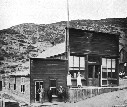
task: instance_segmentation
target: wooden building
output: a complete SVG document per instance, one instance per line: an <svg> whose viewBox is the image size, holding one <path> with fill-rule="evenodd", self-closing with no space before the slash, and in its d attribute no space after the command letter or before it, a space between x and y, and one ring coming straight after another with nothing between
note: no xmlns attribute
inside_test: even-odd
<svg viewBox="0 0 127 107"><path fill-rule="evenodd" d="M92 31L84 30L79 29L69 28L69 40L66 40L66 43L62 43L55 46L43 53L38 56L38 58L57 59L65 60L66 59L68 63L68 72L70 72L72 77L72 87L76 87L78 85L76 84L77 78L77 73L80 72L82 80L82 85L85 86L115 86L119 84L119 35ZM69 45L67 47L67 41ZM68 56L67 58L67 54L68 52Z"/></svg>
<svg viewBox="0 0 127 107"><path fill-rule="evenodd" d="M9 75L8 80L9 81L5 83L6 88L15 94L19 95L18 96L26 98L30 103L39 102L39 95L38 90L40 86L41 85L42 85L46 93L50 86L53 91L53 96L57 95L56 89L62 85L65 89L67 85L67 75L69 71L71 75L71 79L72 87L77 87L77 75L80 71L81 76L81 80L82 86L95 86L100 87L115 86L119 85L119 35L105 33L92 31L78 29L70 28L65 30L69 30L69 37L66 37L66 42L59 44L56 45L42 53L39 54L37 58L30 58L30 75L21 74L20 72L20 75L15 74ZM47 96L45 93L45 101L47 100Z"/></svg>
<svg viewBox="0 0 127 107"><path fill-rule="evenodd" d="M71 75L72 88L73 87L77 87L77 75L79 71L81 75L81 78L82 86L98 86L96 87L102 86L100 87L109 86L115 86L119 85L119 35L105 33L92 31L83 30L79 29L69 28L69 40L66 40L66 43L62 43L54 46L46 51L40 54L39 54L37 58L31 58L30 61L30 101L33 102L38 102L39 100L39 95L37 91L40 85L44 85L43 86L46 92L50 87L51 87L53 91L53 95L56 95L56 89L61 85L66 88L67 74L69 71ZM45 99L47 99L46 97L45 95Z"/></svg>
<svg viewBox="0 0 127 107"><path fill-rule="evenodd" d="M38 90L40 87L41 84L44 89L45 97L45 101L47 101L47 91L49 90L49 86L51 88L53 92L53 96L54 96L58 97L56 96L57 94L57 88L60 86L64 86L62 87L66 88L66 84L67 68L67 60L53 59L49 59L35 58L31 58L30 62L31 64L30 69L31 67L30 74L30 99L31 103L35 102L39 102L40 97L38 91Z"/></svg>
<svg viewBox="0 0 127 107"><path fill-rule="evenodd" d="M7 91L9 95L13 96L14 95L18 96L19 98L17 99L21 98L21 101L25 101L28 105L30 102L30 77L29 72L23 71L25 72L15 72L8 74L2 76L3 86L2 86L5 92L6 91Z"/></svg>
<svg viewBox="0 0 127 107"><path fill-rule="evenodd" d="M107 86L118 85L119 83L119 78L118 74L119 74L118 68L119 64L119 35L105 33L99 32L89 31L77 29L72 29L74 28L70 29L69 30L69 46L70 50L69 63L69 71L71 72L72 76L73 74L78 72L79 70L82 75L83 79L82 79L84 82L84 85L89 86Z"/></svg>

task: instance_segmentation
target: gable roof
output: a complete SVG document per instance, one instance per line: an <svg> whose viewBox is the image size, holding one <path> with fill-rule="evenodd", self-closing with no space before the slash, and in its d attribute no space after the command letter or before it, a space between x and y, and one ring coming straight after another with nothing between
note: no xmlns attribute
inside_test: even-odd
<svg viewBox="0 0 127 107"><path fill-rule="evenodd" d="M124 48L121 48L120 53L122 50L125 51L127 54L127 47L122 47Z"/></svg>

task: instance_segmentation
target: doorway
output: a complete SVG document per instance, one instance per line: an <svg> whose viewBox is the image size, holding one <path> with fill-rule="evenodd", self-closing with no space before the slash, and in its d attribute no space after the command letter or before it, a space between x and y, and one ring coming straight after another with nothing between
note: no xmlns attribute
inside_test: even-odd
<svg viewBox="0 0 127 107"><path fill-rule="evenodd" d="M56 79L50 79L50 87L52 91L52 95L57 95L56 83Z"/></svg>
<svg viewBox="0 0 127 107"><path fill-rule="evenodd" d="M101 66L99 65L88 65L88 85L93 86L100 86L100 74Z"/></svg>
<svg viewBox="0 0 127 107"><path fill-rule="evenodd" d="M38 91L41 85L42 85L43 88L44 86L43 81L35 81L35 102L39 102L40 100L40 96Z"/></svg>

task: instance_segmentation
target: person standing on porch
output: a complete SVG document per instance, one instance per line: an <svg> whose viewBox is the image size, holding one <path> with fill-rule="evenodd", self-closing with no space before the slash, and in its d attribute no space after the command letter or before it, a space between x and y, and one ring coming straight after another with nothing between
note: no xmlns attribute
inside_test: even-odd
<svg viewBox="0 0 127 107"><path fill-rule="evenodd" d="M52 102L52 90L50 86L49 89L47 93L49 102Z"/></svg>
<svg viewBox="0 0 127 107"><path fill-rule="evenodd" d="M78 72L77 77L77 85L80 89L82 85L81 80L81 76L80 72Z"/></svg>
<svg viewBox="0 0 127 107"><path fill-rule="evenodd" d="M66 97L65 93L66 95L65 90L61 85L58 90L58 96L60 101L65 101L65 95Z"/></svg>
<svg viewBox="0 0 127 107"><path fill-rule="evenodd" d="M68 72L67 79L67 86L70 88L72 84L71 81L71 76L70 72Z"/></svg>
<svg viewBox="0 0 127 107"><path fill-rule="evenodd" d="M44 103L44 89L41 84L39 89L38 90L38 94L39 92L40 100L39 98L40 103Z"/></svg>

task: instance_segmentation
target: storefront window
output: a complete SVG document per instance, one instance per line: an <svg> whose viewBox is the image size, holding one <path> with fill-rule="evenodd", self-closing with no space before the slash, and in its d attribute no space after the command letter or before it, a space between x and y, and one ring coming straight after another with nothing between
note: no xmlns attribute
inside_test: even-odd
<svg viewBox="0 0 127 107"><path fill-rule="evenodd" d="M84 57L80 57L80 69L81 67L85 68L85 58Z"/></svg>
<svg viewBox="0 0 127 107"><path fill-rule="evenodd" d="M74 76L74 72L77 76L77 73L80 72L80 74L83 76L81 77L86 77L84 76L85 72L84 74L85 70L85 55L84 57L76 56L70 56L69 59L69 69L72 76L73 78Z"/></svg>
<svg viewBox="0 0 127 107"><path fill-rule="evenodd" d="M79 67L79 57L75 56L74 57L74 67Z"/></svg>
<svg viewBox="0 0 127 107"><path fill-rule="evenodd" d="M112 78L116 77L115 74L116 76L115 72L115 68L116 60L114 59L102 58L102 78Z"/></svg>

